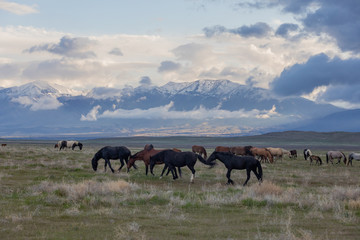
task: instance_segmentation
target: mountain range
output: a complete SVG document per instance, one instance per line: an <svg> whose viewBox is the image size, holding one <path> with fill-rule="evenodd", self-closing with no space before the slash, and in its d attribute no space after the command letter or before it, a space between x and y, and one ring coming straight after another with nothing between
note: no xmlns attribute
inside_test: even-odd
<svg viewBox="0 0 360 240"><path fill-rule="evenodd" d="M59 85L42 82L33 82L20 86L0 89L0 137L13 137L48 138L61 136L70 138L103 137L130 136L166 136L171 135L228 136L252 135L274 131L297 130L334 131L360 131L357 119L360 115L360 110L345 110L329 104L319 104L300 97L277 97L268 89L252 87L225 80L199 80L192 82L176 83L170 82L162 86L144 85L135 88L127 87L121 89L100 87L92 89L87 92L76 91Z"/></svg>

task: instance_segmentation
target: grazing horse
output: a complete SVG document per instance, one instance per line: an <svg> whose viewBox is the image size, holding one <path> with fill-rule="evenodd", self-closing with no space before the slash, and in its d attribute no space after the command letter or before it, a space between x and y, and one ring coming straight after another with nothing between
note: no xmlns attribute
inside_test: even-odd
<svg viewBox="0 0 360 240"><path fill-rule="evenodd" d="M7 146L7 144L1 144L2 148L3 147Z"/></svg>
<svg viewBox="0 0 360 240"><path fill-rule="evenodd" d="M348 166L350 162L351 165L352 167L352 160L354 159L358 161L360 161L360 153L357 153L353 152L349 154L348 161Z"/></svg>
<svg viewBox="0 0 360 240"><path fill-rule="evenodd" d="M269 150L265 149L267 148L262 148L252 147L250 150L252 154L252 156L259 156L262 162L263 159L266 162L267 159L270 163L273 163L273 157Z"/></svg>
<svg viewBox="0 0 360 240"><path fill-rule="evenodd" d="M203 163L212 166L216 164L212 163L208 163L205 159L204 161L203 157L195 153L191 152L176 152L172 150L164 150L150 157L150 170L153 175L153 169L156 163L165 163L164 169L162 170L161 177L166 169L167 168L169 168L172 173L173 177L174 180L178 178L175 168L176 167L180 168L186 166L191 170L192 174L190 180L191 183L193 183L195 175L195 171L194 167L196 163L197 159L198 159Z"/></svg>
<svg viewBox="0 0 360 240"><path fill-rule="evenodd" d="M274 157L276 157L282 160L283 156L284 153L282 148L278 148L268 147L269 148L265 148L270 151L271 155Z"/></svg>
<svg viewBox="0 0 360 240"><path fill-rule="evenodd" d="M252 152L251 151L252 146L235 146L237 147L232 147L230 148L230 152L236 155L247 156L245 155L254 156Z"/></svg>
<svg viewBox="0 0 360 240"><path fill-rule="evenodd" d="M138 152L133 155L131 155L129 160L127 163L127 171L129 172L131 167L134 166L135 166L135 161L138 160L143 160L145 165L146 176L147 174L148 176L148 168L150 164L150 157L164 150L155 150L152 144L146 144L143 151ZM174 148L172 149L177 152L181 152L182 151ZM179 174L181 177L181 171L179 167Z"/></svg>
<svg viewBox="0 0 360 240"><path fill-rule="evenodd" d="M216 152L230 152L230 147L221 146L217 146L215 149Z"/></svg>
<svg viewBox="0 0 360 240"><path fill-rule="evenodd" d="M59 141L57 142L59 143L55 144L54 148L59 148L59 152L62 149L68 148L72 148L73 151L75 147L78 146L80 150L82 150L83 144L77 141L66 141L63 140Z"/></svg>
<svg viewBox="0 0 360 240"><path fill-rule="evenodd" d="M322 165L322 161L320 157L315 155L312 155L309 157L310 161L310 166L312 163L312 161L315 161L316 165Z"/></svg>
<svg viewBox="0 0 360 240"><path fill-rule="evenodd" d="M114 147L108 146L102 148L96 153L92 159L92 167L94 171L97 171L98 163L98 162L101 158L105 160L105 164L104 169L106 173L106 168L108 164L110 168L113 173L114 173L114 169L112 167L110 163L110 160L114 160L119 159L121 164L121 165L118 170L120 172L121 169L124 165L124 159L127 164L128 160L131 154L130 150L127 147L121 146Z"/></svg>
<svg viewBox="0 0 360 240"><path fill-rule="evenodd" d="M295 150L290 150L290 158L292 158L297 159L297 151Z"/></svg>
<svg viewBox="0 0 360 240"><path fill-rule="evenodd" d="M240 169L238 170L246 169L247 173L247 178L243 185L244 186L246 185L250 178L250 174L252 170L260 183L263 175L262 170L261 163L252 156L237 156L230 153L222 152L218 152L214 151L207 160L209 163L217 159L221 161L225 166L228 170L226 176L228 180L227 184L234 184L233 179L232 181L230 177L231 175L231 171L234 169Z"/></svg>
<svg viewBox="0 0 360 240"><path fill-rule="evenodd" d="M339 151L328 151L326 154L326 160L328 164L329 162L330 161L333 165L333 159L338 159L338 162L335 164L339 164L342 158L343 158L343 161L345 165L347 160L347 159L344 153Z"/></svg>
<svg viewBox="0 0 360 240"><path fill-rule="evenodd" d="M307 160L308 160L308 158L312 155L313 155L310 149L304 149L303 154L304 152L304 159Z"/></svg>
<svg viewBox="0 0 360 240"><path fill-rule="evenodd" d="M204 147L203 146L193 145L192 148L192 152L195 153L199 154L199 155L203 156L204 159L207 159L207 153Z"/></svg>

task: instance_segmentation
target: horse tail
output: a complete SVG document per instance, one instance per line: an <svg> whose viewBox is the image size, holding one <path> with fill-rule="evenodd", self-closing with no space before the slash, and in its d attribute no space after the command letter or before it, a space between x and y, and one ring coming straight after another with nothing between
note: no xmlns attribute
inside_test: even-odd
<svg viewBox="0 0 360 240"><path fill-rule="evenodd" d="M259 175L260 178L259 181L262 181L263 177L262 179L263 175L262 167L260 161L255 161L258 163L256 163Z"/></svg>
<svg viewBox="0 0 360 240"><path fill-rule="evenodd" d="M320 157L317 159L319 159L320 165L322 165L322 161Z"/></svg>
<svg viewBox="0 0 360 240"><path fill-rule="evenodd" d="M213 162L207 162L201 155L197 154L195 154L198 159L204 164L207 165L213 166L216 164Z"/></svg>
<svg viewBox="0 0 360 240"><path fill-rule="evenodd" d="M326 161L328 165L329 160L329 156L328 155L330 154L326 153Z"/></svg>

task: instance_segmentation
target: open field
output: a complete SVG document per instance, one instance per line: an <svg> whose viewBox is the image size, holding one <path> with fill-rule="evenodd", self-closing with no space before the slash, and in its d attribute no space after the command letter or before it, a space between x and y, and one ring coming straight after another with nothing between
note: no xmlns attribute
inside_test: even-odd
<svg viewBox="0 0 360 240"><path fill-rule="evenodd" d="M295 145L291 145L286 139L277 139L275 145L269 140L250 139L247 143L257 146L266 145L292 147L298 151L298 160L286 158L273 164L263 163L264 182L259 186L253 173L247 187L241 186L247 176L245 171L232 171L232 178L235 182L234 186L226 185L226 169L221 162L211 169L199 162L195 165L196 173L195 183L190 185L190 171L183 167L183 177L175 181L169 176L159 179L162 166L155 166L155 176L145 176L144 164L138 160L139 170L132 169L128 174L124 168L120 173L103 172L103 163L101 159L97 173L92 170L90 161L96 151L104 145L125 145L134 153L140 150L147 143L153 143L155 148L176 147L184 151L189 151L193 142L205 146L209 155L216 145L245 145L245 139L234 143L232 138L175 138L141 138L85 140L83 151L75 150L57 151L54 147L55 141L8 141L8 146L0 148L0 239L358 239L360 235L360 162L354 161L352 166L326 164L325 154L327 150L343 150L346 155L353 151L360 152L360 143L339 144L339 148L334 147L337 142L324 140L316 145L302 146L308 140L299 138ZM311 165L303 159L302 153L303 147L308 147L325 162L322 166ZM115 170L119 167L119 161L111 161Z"/></svg>

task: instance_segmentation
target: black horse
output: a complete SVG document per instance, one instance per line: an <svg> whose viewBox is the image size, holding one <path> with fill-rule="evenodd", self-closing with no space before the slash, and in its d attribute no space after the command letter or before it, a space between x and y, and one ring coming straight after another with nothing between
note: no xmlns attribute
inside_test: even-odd
<svg viewBox="0 0 360 240"><path fill-rule="evenodd" d="M105 161L105 165L104 167L106 172L106 168L108 164L110 168L113 173L114 173L114 169L112 167L109 160L113 160L120 159L121 166L118 170L119 172L124 165L124 159L127 164L129 158L131 154L130 150L126 147L122 146L113 147L107 146L102 148L96 153L92 159L92 167L95 172L97 169L99 159L103 158ZM134 168L136 169L137 168L134 164Z"/></svg>
<svg viewBox="0 0 360 240"><path fill-rule="evenodd" d="M234 169L240 169L238 170L246 169L247 171L247 178L243 185L245 186L249 180L250 178L250 172L253 171L257 178L259 182L261 182L263 173L262 172L262 168L260 162L253 157L251 156L236 156L229 152L218 152L214 151L207 160L209 164L210 163L215 160L217 159L224 163L225 166L228 170L226 176L228 180L227 184L234 184L233 180L230 179L231 171ZM258 172L255 170L258 169Z"/></svg>
<svg viewBox="0 0 360 240"><path fill-rule="evenodd" d="M165 163L165 165L162 171L161 175L162 177L167 167L172 172L173 178L174 180L178 178L178 176L175 167L179 167L178 168L186 166L191 170L192 174L189 182L193 182L195 175L196 170L195 172L194 166L198 158L202 163L212 166L216 164L212 163L209 163L205 161L203 157L199 155L192 152L176 152L172 150L164 150L150 157L150 170L153 175L153 169L156 163Z"/></svg>

